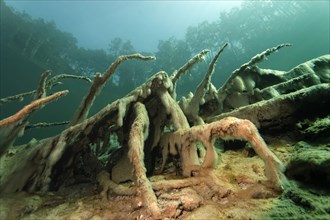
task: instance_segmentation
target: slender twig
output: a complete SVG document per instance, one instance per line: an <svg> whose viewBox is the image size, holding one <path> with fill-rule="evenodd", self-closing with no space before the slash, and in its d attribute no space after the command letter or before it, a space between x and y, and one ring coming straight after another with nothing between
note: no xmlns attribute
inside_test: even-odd
<svg viewBox="0 0 330 220"><path fill-rule="evenodd" d="M58 80L67 78L80 79L84 80L90 83L92 83L92 80L86 76L75 75L67 74L59 74L61 75L57 75L53 77L47 81L47 85L46 86L48 90L52 89L52 87L53 87L59 82L57 82Z"/></svg>
<svg viewBox="0 0 330 220"><path fill-rule="evenodd" d="M33 96L36 92L36 90L32 90L34 91L31 91L23 93L18 94L11 96L10 96L0 99L0 105L4 104L8 102L10 102L16 100L22 101L26 96Z"/></svg>
<svg viewBox="0 0 330 220"><path fill-rule="evenodd" d="M26 131L27 129L38 128L49 127L56 126L65 125L69 123L69 121L64 121L62 122L58 122L50 123L42 122L34 124L28 125L26 127Z"/></svg>

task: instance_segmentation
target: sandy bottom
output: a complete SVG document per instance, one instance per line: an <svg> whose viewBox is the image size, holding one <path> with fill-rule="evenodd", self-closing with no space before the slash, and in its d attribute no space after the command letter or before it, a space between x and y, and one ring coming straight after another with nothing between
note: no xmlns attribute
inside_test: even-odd
<svg viewBox="0 0 330 220"><path fill-rule="evenodd" d="M276 192L269 187L265 185L264 166L262 160L247 148L233 151L229 150L221 153L219 165L215 172L219 185L213 186L202 182L193 186L183 188L154 191L158 199L158 204L162 211L162 219L262 219L330 219L330 190L324 189L318 189L312 186L307 186L291 180L291 186L282 193ZM97 184L79 184L56 192L45 194L31 194L22 192L8 195L2 195L0 199L0 219L29 219L34 220L45 219L153 219L147 216L147 211L135 196L119 196L111 193L107 201L99 196L100 190ZM269 145L284 162L288 160L293 150L291 145L284 143L279 143ZM151 181L171 179L178 179L170 165L164 174L151 177Z"/></svg>

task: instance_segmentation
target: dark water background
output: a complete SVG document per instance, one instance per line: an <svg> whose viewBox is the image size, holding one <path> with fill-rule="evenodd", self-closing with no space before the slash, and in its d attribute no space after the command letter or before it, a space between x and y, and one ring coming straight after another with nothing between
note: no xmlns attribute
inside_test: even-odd
<svg viewBox="0 0 330 220"><path fill-rule="evenodd" d="M107 104L125 95L152 75L160 70L164 70L170 74L181 66L194 55L206 48L211 49L214 54L226 41L230 43L219 59L212 82L218 89L228 77L230 73L259 52L282 43L292 43L293 47L285 48L274 54L265 62L260 67L282 70L288 70L305 61L329 53L329 1L289 1L263 2L253 1L245 2L239 7L221 13L218 19L211 22L198 23L188 28L183 39L172 37L166 40L159 40L157 51L137 51L130 41L119 38L114 38L110 40L108 48L100 49L87 49L78 46L77 39L71 34L58 29L54 22L47 22L41 19L34 19L27 14L18 12L1 1L1 29L0 98L36 89L41 73L49 69L53 71L53 76L61 73L92 76L97 72L104 72L111 63L120 55L140 52L146 55L155 55L158 60L145 62L137 61L129 61L120 66L114 77L107 83L102 92L96 99L90 114L94 114ZM56 87L52 92L66 89L70 89L70 94L33 114L29 120L30 124L41 122L53 122L70 120L81 100L88 90L89 84L84 81L69 79L63 79L63 84ZM207 69L208 62L199 64L179 81L177 89L179 96L185 95L190 91L194 91ZM59 133L64 127L58 127L28 130L23 137L17 140L17 144L28 142L33 137L39 139ZM32 101L32 98L27 98L21 102L13 102L0 106L0 119L10 116ZM213 56L208 56L206 61L210 60Z"/></svg>

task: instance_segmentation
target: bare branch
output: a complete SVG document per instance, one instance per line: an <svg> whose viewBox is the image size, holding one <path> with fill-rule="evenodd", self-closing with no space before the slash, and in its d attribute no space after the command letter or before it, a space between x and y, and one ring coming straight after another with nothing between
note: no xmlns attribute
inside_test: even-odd
<svg viewBox="0 0 330 220"><path fill-rule="evenodd" d="M196 125L200 124L204 124L204 123L203 119L199 116L199 106L205 102L205 101L204 97L207 91L210 90L211 84L211 78L214 71L215 65L216 62L220 55L228 44L229 43L225 43L221 49L220 49L211 62L208 69L207 73L206 73L204 78L201 83L197 86L195 93L192 97L190 97L187 99L184 98L180 100L180 106L184 112L187 117L189 121L191 121Z"/></svg>
<svg viewBox="0 0 330 220"><path fill-rule="evenodd" d="M39 83L39 85L36 91L35 98L35 99L39 99L45 97L46 95L46 83L47 77L52 73L50 72L52 71L48 70L43 73L42 73Z"/></svg>
<svg viewBox="0 0 330 220"><path fill-rule="evenodd" d="M58 80L63 79L70 78L77 79L81 79L86 81L90 83L92 83L92 80L86 76L75 75L67 74L59 74L61 75L57 75L53 77L47 81L47 85L46 86L47 90L51 90L56 84Z"/></svg>
<svg viewBox="0 0 330 220"><path fill-rule="evenodd" d="M64 122L60 122L48 123L42 122L34 124L28 125L26 127L26 131L27 129L38 128L49 127L56 126L65 125L69 123L69 121L62 121Z"/></svg>
<svg viewBox="0 0 330 220"><path fill-rule="evenodd" d="M218 94L220 94L224 93L230 81L234 78L240 73L247 69L248 67L252 67L257 65L256 64L261 62L267 58L267 56L268 56L275 52L284 47L291 46L292 46L292 44L286 43L285 44L281 44L275 47L270 48L264 51L263 52L252 57L250 61L244 64L239 68L235 70L223 85L218 91Z"/></svg>
<svg viewBox="0 0 330 220"><path fill-rule="evenodd" d="M49 92L53 87L57 85L62 84L61 82L57 82L58 80L66 78L81 79L86 81L90 83L92 83L92 80L85 76L74 75L66 74L59 74L61 75L57 75L48 80L47 81L45 87L46 91L44 92ZM37 90L33 90L31 91L14 95L3 98L0 99L0 105L2 105L8 102L15 101L13 100L23 101L26 96L31 96L35 95ZM42 74L44 74L50 72L50 70L49 70ZM42 81L41 79L40 81L39 86L40 88L40 84ZM46 74L44 77L47 77ZM45 81L46 78L44 78Z"/></svg>
<svg viewBox="0 0 330 220"><path fill-rule="evenodd" d="M0 121L0 127L3 127L11 124L21 120L29 116L31 113L40 108L44 105L56 100L61 97L67 94L68 92L68 90L63 90L65 91L61 91L54 94L34 101L25 107L15 114L11 116Z"/></svg>
<svg viewBox="0 0 330 220"><path fill-rule="evenodd" d="M89 92L85 98L82 101L75 115L70 124L71 126L79 123L85 119L86 119L90 109L96 96L99 94L103 87L106 82L115 71L117 68L123 61L131 59L149 60L153 60L156 58L152 56L144 56L140 54L136 53L137 54L119 56L116 60L116 61L112 63L105 73L102 75L100 74L96 74L93 84L92 84Z"/></svg>
<svg viewBox="0 0 330 220"><path fill-rule="evenodd" d="M34 91L31 91L15 95L6 97L1 99L0 100L0 105L2 105L8 102L10 102L16 100L23 101L26 96L33 96L36 92L36 90L32 90Z"/></svg>
<svg viewBox="0 0 330 220"><path fill-rule="evenodd" d="M196 55L192 58L185 64L176 71L174 71L170 77L172 80L173 85L175 85L177 80L181 77L181 75L191 68L194 64L201 61L205 59L205 55L211 50L205 49L200 52L200 53Z"/></svg>

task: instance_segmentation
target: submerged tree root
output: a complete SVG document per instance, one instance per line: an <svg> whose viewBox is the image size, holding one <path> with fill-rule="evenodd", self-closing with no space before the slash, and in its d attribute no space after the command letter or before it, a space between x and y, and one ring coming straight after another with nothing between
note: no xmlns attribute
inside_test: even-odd
<svg viewBox="0 0 330 220"><path fill-rule="evenodd" d="M270 151L254 125L249 121L232 117L229 117L207 124L196 126L189 129L184 129L169 133L163 136L161 143L163 150L163 160L162 169L163 169L169 153L179 151L180 156L183 157L186 155L185 151L189 150L189 147L199 141L206 147L206 154L201 169L206 168L215 168L217 163L218 156L216 150L215 152L214 143L216 138L221 138L225 140L236 140L234 139L243 140L249 142L258 155L261 157L265 164L267 177L274 185L274 187L280 190L284 187L287 181L285 176L283 174L284 170L284 166L281 161L277 158L275 154ZM189 170L189 172L193 172L196 167L184 167L183 169Z"/></svg>
<svg viewBox="0 0 330 220"><path fill-rule="evenodd" d="M242 189L239 184L244 184L244 180L233 183L231 179L226 175L219 174L220 170L206 169L194 172L196 176L180 179L159 180L151 178L150 183L154 192L155 192L157 205L160 208L157 216L151 213L149 201L142 201L140 196L138 196L138 186L129 187L125 187L119 184L113 183L106 172L102 171L99 175L104 177L99 183L102 188L101 195L103 199L107 197L106 201L110 201L116 198L117 196L126 197L134 201L135 207L130 214L134 215L138 213L143 213L137 218L149 219L182 218L202 206L209 204L214 204L223 203L220 206L229 201L234 201L238 199L242 199L263 198L263 199L276 197L278 195L278 191L270 189L269 187L258 182L253 183L249 182L251 179L246 180L248 186L246 189Z"/></svg>
<svg viewBox="0 0 330 220"><path fill-rule="evenodd" d="M239 74L248 71L263 72L255 65L274 51L289 45L283 44L265 51L237 70L223 87L218 90L211 84L210 78L213 72L215 61L226 46L221 49L213 60L204 79L186 106L188 111L184 110L175 99L175 84L179 77L196 63L203 59L208 50L201 52L170 77L163 71L158 72L146 82L122 98L106 106L94 115L89 117L89 111L96 97L106 82L122 62L129 59L151 60L155 57L146 57L139 54L120 56L103 75L97 74L88 93L82 101L68 127L58 135L39 141L34 141L22 147L15 153L11 145L22 129L26 127L27 117L45 104L65 95L67 91L44 97L55 84L52 80L46 81L49 71L43 75L38 89L33 93L39 99L33 102L11 118L0 121L0 165L7 169L0 169L0 193L10 193L23 191L43 193L65 187L83 169L86 178L93 183L97 180L102 188L101 197L107 199L109 193L137 198L132 212L144 207L144 217L152 219L175 218L182 214L181 210L190 211L200 206L201 202L198 192L207 191L207 199L228 197L232 192L229 181L221 178L215 172L219 156L213 144L217 138L228 140L243 140L248 142L265 164L265 174L273 189L281 191L286 187L287 181L283 173L284 165L268 147L260 135L255 125L263 125L263 121L273 124L275 116L292 116L303 103L314 99L319 101L329 93L328 69L321 74L325 79L313 83L322 82L323 84L309 86L308 92L304 94L300 91L292 92L250 106L241 108L223 118L224 114L219 115L214 109L229 109L235 96L243 98L240 103L244 103L249 96L257 91L256 80ZM152 181L147 178L147 173L151 175L157 166L153 159L161 157L157 153L162 151L162 170L166 164L168 154L177 155L182 166L182 173L185 179ZM128 160L130 177L123 180L114 178L115 165L124 157ZM196 143L201 143L206 151L201 165L198 156ZM134 187L127 187L118 183L130 180L134 181ZM106 157L107 164L101 164L99 156L102 152ZM114 148L125 153L119 156L111 152ZM286 88L292 82L268 89ZM111 142L112 135L117 136L116 144ZM328 63L328 57L324 57L324 63ZM201 190L190 195L196 188ZM297 108L291 107L299 103ZM251 121L245 119L252 116ZM284 111L281 106L287 107ZM225 103L227 108L222 108Z"/></svg>
<svg viewBox="0 0 330 220"><path fill-rule="evenodd" d="M130 134L130 138L128 143L129 149L128 156L133 166L134 181L137 186L137 195L142 199L144 204L154 218L159 218L161 212L157 204L157 199L153 191L150 183L146 175L146 170L143 159L144 159L144 155L143 151L144 147L144 141L148 135L147 133L149 125L149 121L148 114L143 104L137 102L134 107L135 107L135 113L136 117L131 127Z"/></svg>

